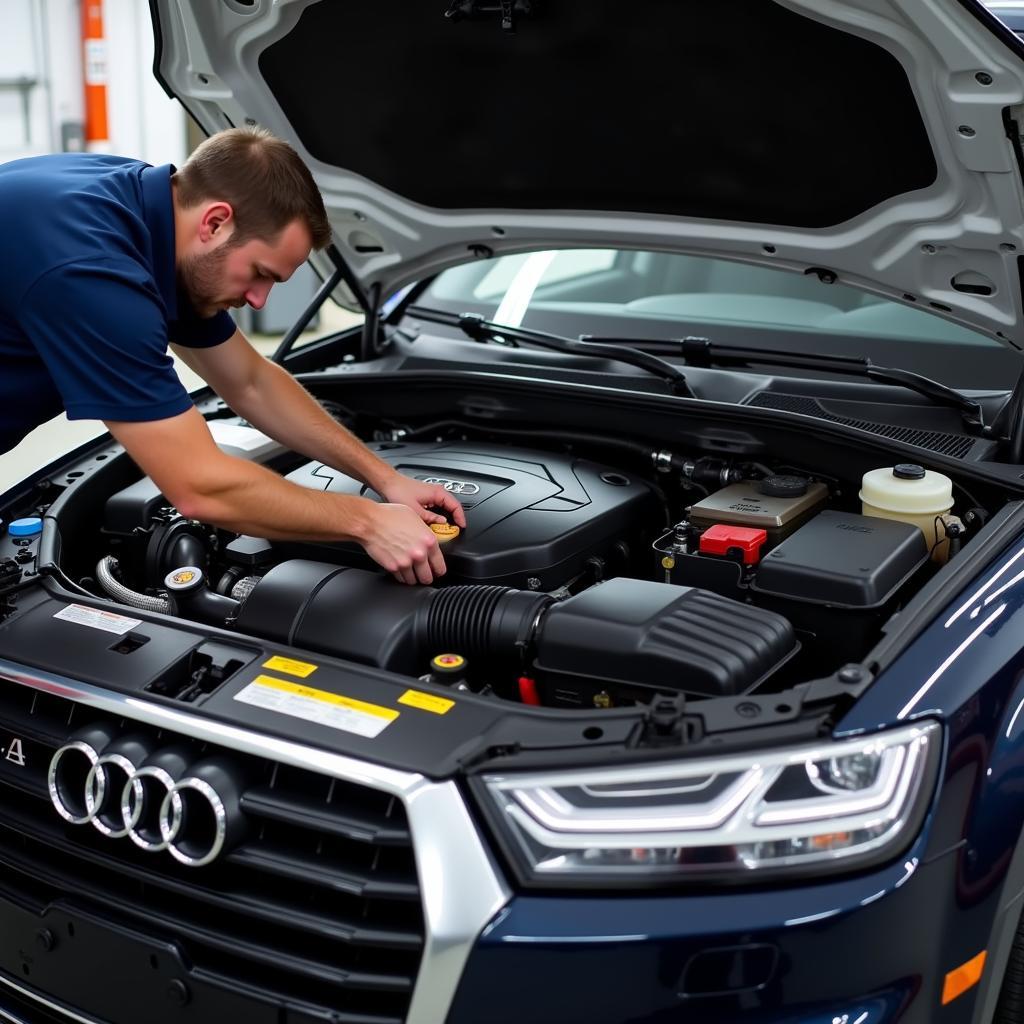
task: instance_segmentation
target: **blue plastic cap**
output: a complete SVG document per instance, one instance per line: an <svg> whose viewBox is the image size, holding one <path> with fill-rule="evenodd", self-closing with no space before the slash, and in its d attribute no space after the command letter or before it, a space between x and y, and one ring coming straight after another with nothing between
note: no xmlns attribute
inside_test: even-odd
<svg viewBox="0 0 1024 1024"><path fill-rule="evenodd" d="M9 527L9 534L14 537L28 537L38 535L42 530L42 520L38 517L28 517L12 521Z"/></svg>

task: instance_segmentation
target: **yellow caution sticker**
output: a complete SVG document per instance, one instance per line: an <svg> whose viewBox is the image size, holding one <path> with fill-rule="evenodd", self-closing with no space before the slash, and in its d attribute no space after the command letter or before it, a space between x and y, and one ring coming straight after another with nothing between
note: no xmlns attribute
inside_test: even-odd
<svg viewBox="0 0 1024 1024"><path fill-rule="evenodd" d="M664 569L669 570L675 567L676 561L674 557L670 555L666 555L661 560L661 564Z"/></svg>
<svg viewBox="0 0 1024 1024"><path fill-rule="evenodd" d="M273 656L267 661L263 663L262 667L296 676L305 679L317 669L317 665L281 656Z"/></svg>
<svg viewBox="0 0 1024 1024"><path fill-rule="evenodd" d="M398 699L399 703L414 707L426 711L441 715L445 714L455 705L455 701L445 698L415 690L408 690Z"/></svg>
<svg viewBox="0 0 1024 1024"><path fill-rule="evenodd" d="M373 739L400 715L400 711L274 677L260 675L234 696L235 700L272 711Z"/></svg>

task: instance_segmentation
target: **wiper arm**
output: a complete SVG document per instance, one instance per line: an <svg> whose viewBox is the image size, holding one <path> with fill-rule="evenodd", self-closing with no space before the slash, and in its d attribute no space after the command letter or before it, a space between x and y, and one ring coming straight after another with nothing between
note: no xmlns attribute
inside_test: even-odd
<svg viewBox="0 0 1024 1024"><path fill-rule="evenodd" d="M644 340L581 336L581 341L596 345L617 345L626 340L647 350L682 356L690 366L747 366L754 364L817 369L867 378L904 387L932 399L935 403L958 408L966 425L977 430L984 429L983 411L979 402L940 382L905 369L879 366L866 357L835 356L812 353L793 353L777 350L752 348L714 343L704 338L689 337L678 340L652 339Z"/></svg>
<svg viewBox="0 0 1024 1024"><path fill-rule="evenodd" d="M960 410L966 425L980 430L984 428L983 410L979 402L969 398L957 390L925 376L904 369L880 367L865 359L865 373L869 378L888 383L900 385L930 398L938 404L945 404Z"/></svg>
<svg viewBox="0 0 1024 1024"><path fill-rule="evenodd" d="M598 344L520 327L510 327L490 321L479 315L470 313L454 314L412 305L405 312L415 318L459 328L469 337L479 342L506 341L513 344L521 343L572 355L582 355L609 358L643 369L669 382L674 394L690 398L696 397L688 384L684 373L667 361L655 355L627 345L603 342Z"/></svg>

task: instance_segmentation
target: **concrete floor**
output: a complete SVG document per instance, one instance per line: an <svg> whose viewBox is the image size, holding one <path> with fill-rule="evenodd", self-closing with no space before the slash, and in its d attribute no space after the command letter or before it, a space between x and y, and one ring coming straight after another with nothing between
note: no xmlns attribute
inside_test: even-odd
<svg viewBox="0 0 1024 1024"><path fill-rule="evenodd" d="M0 495L28 475L42 468L55 459L91 439L104 433L103 423L90 420L69 421L62 415L34 429L15 449L0 456ZM311 340L327 333L343 329L359 322L361 317L328 302L321 312L320 327L307 333L304 338ZM177 372L186 388L191 392L203 385L203 381L186 366L176 361ZM274 351L280 340L280 335L257 335L250 339L259 350L267 355Z"/></svg>

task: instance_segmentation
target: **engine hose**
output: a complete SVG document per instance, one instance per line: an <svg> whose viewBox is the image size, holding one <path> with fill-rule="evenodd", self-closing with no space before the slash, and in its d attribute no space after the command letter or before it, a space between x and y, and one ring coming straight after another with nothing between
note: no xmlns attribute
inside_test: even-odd
<svg viewBox="0 0 1024 1024"><path fill-rule="evenodd" d="M426 650L435 652L453 650L471 657L487 657L510 661L519 659L532 637L540 613L554 600L546 594L488 585L465 585L450 587L434 592L425 609L425 625L423 636Z"/></svg>
<svg viewBox="0 0 1024 1024"><path fill-rule="evenodd" d="M250 575L237 580L230 589L228 596L241 603L245 601L262 579L261 575Z"/></svg>
<svg viewBox="0 0 1024 1024"><path fill-rule="evenodd" d="M116 579L114 573L120 568L116 557L106 556L98 562L96 569L96 578L102 589L115 600L129 606L145 610L167 613L172 612L170 599L147 595L131 590Z"/></svg>

